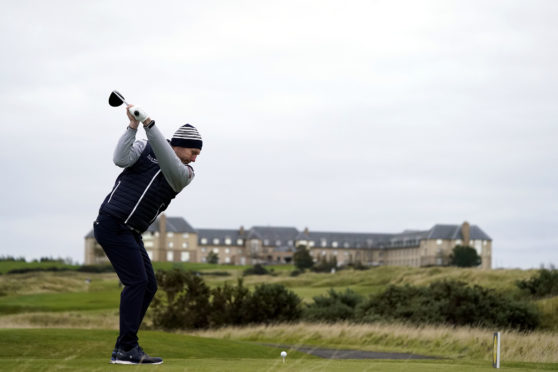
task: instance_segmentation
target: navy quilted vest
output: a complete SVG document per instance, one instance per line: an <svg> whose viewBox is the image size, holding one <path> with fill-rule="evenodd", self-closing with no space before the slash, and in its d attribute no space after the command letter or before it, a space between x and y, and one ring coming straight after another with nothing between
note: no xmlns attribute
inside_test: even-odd
<svg viewBox="0 0 558 372"><path fill-rule="evenodd" d="M144 150L135 164L127 168L119 175L111 192L107 195L100 208L100 213L107 213L119 219L129 226L141 232L145 231L161 212L167 208L171 201L177 194L167 182L159 166L156 158L148 142Z"/></svg>

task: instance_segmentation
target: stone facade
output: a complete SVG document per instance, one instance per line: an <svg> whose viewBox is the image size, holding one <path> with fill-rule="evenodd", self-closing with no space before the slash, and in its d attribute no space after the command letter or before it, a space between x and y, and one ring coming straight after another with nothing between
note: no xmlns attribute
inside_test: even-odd
<svg viewBox="0 0 558 372"><path fill-rule="evenodd" d="M474 247L482 259L481 269L490 269L492 258L492 239L477 226L472 226L465 222L460 225L436 225L428 230L409 230L393 234L326 232L304 230L300 231L292 227L267 227L256 226L246 230L242 226L238 229L193 229L183 218L162 216L142 235L145 247L151 259L156 262L207 262L208 253L213 252L218 256L220 264L243 265L252 265L258 263L278 264L291 262L296 246L303 245L307 247L315 261L336 259L339 266L358 263L368 266L402 266L419 267L448 265L453 248L457 245L464 245ZM85 264L96 264L109 262L91 232L85 238Z"/></svg>

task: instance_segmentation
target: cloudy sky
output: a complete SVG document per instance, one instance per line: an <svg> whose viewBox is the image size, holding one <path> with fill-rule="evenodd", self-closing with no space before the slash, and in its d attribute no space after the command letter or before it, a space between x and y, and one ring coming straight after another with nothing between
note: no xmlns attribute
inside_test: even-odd
<svg viewBox="0 0 558 372"><path fill-rule="evenodd" d="M83 262L83 238L91 228L99 206L120 170L112 164L112 151L127 122L123 108L111 108L106 101L111 90L118 89L132 103L143 106L169 138L179 125L189 122L198 127L204 139L204 150L195 165L196 179L168 208L168 216L182 216L196 228L231 228L267 225L349 232L399 232L405 229L430 229L435 223L459 224L466 220L480 227L494 239L493 266L531 268L558 262L558 152L554 143L558 137L558 3L554 1L370 1L47 1L4 1L0 16L2 133L0 150L4 168L1 185L0 255L67 257Z"/></svg>

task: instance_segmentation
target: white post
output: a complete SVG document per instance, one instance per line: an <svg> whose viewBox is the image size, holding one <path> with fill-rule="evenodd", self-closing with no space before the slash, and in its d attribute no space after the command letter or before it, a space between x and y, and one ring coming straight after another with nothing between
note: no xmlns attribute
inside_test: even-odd
<svg viewBox="0 0 558 372"><path fill-rule="evenodd" d="M500 357L501 333L499 332L495 332L493 336L493 367L496 368L500 369Z"/></svg>

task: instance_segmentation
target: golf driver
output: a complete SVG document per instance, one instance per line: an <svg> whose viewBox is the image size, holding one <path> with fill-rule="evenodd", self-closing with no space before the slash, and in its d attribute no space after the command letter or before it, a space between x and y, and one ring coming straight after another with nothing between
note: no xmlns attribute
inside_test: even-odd
<svg viewBox="0 0 558 372"><path fill-rule="evenodd" d="M109 96L109 105L113 107L117 107L122 105L123 103L128 105L123 95L114 89ZM134 106L129 108L128 111L133 115L136 120L143 122L148 116L148 114L138 107Z"/></svg>

